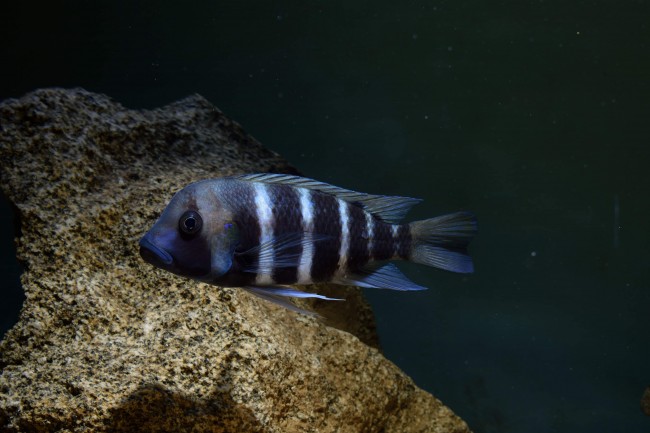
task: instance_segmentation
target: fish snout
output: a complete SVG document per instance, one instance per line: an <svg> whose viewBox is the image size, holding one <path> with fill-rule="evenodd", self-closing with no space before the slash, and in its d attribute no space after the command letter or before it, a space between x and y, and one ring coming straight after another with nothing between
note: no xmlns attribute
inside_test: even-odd
<svg viewBox="0 0 650 433"><path fill-rule="evenodd" d="M159 268L168 269L174 263L173 257L168 252L156 245L150 233L146 233L141 239L139 243L141 257L147 262Z"/></svg>

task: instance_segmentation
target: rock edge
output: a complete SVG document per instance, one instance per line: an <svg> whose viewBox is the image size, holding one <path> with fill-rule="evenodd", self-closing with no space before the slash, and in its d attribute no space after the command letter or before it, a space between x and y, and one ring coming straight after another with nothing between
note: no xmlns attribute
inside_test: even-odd
<svg viewBox="0 0 650 433"><path fill-rule="evenodd" d="M296 172L276 154L267 150L198 94L159 109L144 111L127 110L109 98L82 90L42 89L18 99L0 102L0 155L2 190L19 210L21 233L17 241L18 258L26 269L21 279L27 297L19 321L0 344L0 426L7 432L84 431L336 432L468 432L467 425L434 397L416 387L408 377L379 353L371 310L356 289L327 288L349 299L342 308L316 302L311 306L329 318L324 322L289 312L235 289L221 289L181 279L144 264L137 255L137 241L176 190L193 180L244 172Z"/></svg>

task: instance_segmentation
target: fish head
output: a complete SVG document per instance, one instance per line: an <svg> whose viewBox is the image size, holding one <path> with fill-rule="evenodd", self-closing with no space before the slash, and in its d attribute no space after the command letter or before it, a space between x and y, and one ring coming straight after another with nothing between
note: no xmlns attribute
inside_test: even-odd
<svg viewBox="0 0 650 433"><path fill-rule="evenodd" d="M212 181L202 181L187 186L175 194L157 221L139 242L141 257L147 262L157 267L179 275L209 282L215 275L219 276L226 272L223 268L225 262L229 268L232 262L223 258L218 262L220 267L216 272L213 268L215 261L213 257L215 245L221 246L224 242L215 242L215 239L227 239L234 243L236 231L232 229L230 214L219 198L219 186Z"/></svg>

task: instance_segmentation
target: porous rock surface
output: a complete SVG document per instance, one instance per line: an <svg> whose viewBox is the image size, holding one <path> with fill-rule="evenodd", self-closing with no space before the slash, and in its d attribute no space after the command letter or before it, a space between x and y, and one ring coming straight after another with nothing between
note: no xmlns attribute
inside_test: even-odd
<svg viewBox="0 0 650 433"><path fill-rule="evenodd" d="M128 110L107 97L82 90L43 89L0 104L0 157L2 190L17 208L20 224L17 251L25 270L21 280L27 297L18 322L0 344L0 430L10 432L88 431L217 432L468 432L467 425L431 395L417 388L410 379L378 351L372 313L356 288L322 287L318 290L348 298L344 303L315 302L309 306L327 318L320 320L287 311L236 288L218 288L180 278L143 263L138 254L137 240L150 226L176 190L194 180L245 172L295 172L276 154L264 148L198 94L151 112Z"/></svg>

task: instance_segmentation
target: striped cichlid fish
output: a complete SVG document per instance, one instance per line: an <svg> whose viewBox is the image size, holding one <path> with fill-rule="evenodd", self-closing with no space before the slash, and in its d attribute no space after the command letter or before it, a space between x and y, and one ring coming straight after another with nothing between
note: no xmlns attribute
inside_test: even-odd
<svg viewBox="0 0 650 433"><path fill-rule="evenodd" d="M399 223L412 206L422 200L406 197L373 195L351 191L303 177L278 174L250 174L201 181L189 185L176 193L156 223L140 240L140 254L145 261L173 273L218 286L241 287L263 298L300 312L307 313L287 301L285 297L309 297L332 299L321 295L299 291L288 286L325 282L372 288L384 288L398 290L420 290L425 289L406 278L390 260L407 260L455 272L473 273L473 264L466 248L478 229L474 215L468 212L458 212L430 219L408 223Z"/></svg>

